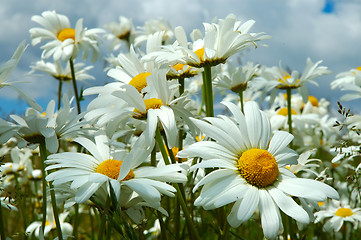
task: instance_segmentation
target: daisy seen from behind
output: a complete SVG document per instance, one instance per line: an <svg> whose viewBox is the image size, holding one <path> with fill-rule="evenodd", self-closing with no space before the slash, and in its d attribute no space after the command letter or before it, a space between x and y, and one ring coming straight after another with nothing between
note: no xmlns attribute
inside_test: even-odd
<svg viewBox="0 0 361 240"><path fill-rule="evenodd" d="M252 217L255 211L259 209L263 231L266 238L274 239L283 228L280 210L300 223L309 223L310 217L306 210L296 203L292 197L297 197L301 200L317 204L317 201L323 201L328 197L337 199L339 195L333 188L323 183L314 180L298 178L285 167L297 163L298 154L286 146L294 139L291 134L281 131L276 132L271 137L271 129L269 120L263 112L259 110L258 105L252 101L245 103L244 110L245 114L234 104L224 102L233 115L234 119L223 115L218 118L208 117L204 121L193 119L194 124L207 136L215 141L204 141L198 142L179 152L177 156L182 158L201 157L203 161L193 166L191 170L199 168L217 168L198 182L193 191L203 186L199 196L195 202L195 206L202 206L207 210L221 207L234 202L232 209L227 218L229 224L233 227L237 227Z"/></svg>

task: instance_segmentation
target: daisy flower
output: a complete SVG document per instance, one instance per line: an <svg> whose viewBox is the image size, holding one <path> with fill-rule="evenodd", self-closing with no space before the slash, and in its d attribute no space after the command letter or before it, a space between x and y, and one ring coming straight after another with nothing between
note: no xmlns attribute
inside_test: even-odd
<svg viewBox="0 0 361 240"><path fill-rule="evenodd" d="M53 215L53 211L50 206L47 210L46 222L44 230L44 236L47 236L50 232L51 231L56 229L56 225L55 220ZM64 212L59 214L59 220L62 231L64 235L71 235L72 233L73 228L71 224L66 222L65 221L69 213L70 212ZM25 232L30 235L34 233L35 236L39 238L39 236L41 233L40 229L41 229L42 222L40 221L34 221L26 228Z"/></svg>
<svg viewBox="0 0 361 240"><path fill-rule="evenodd" d="M139 46L142 42L147 41L148 37L153 34L157 32L163 32L162 37L162 41L163 45L166 45L172 42L174 38L174 33L171 26L169 22L164 20L160 18L161 19L153 19L145 22L145 25L141 27L138 27L136 35L137 35L134 41L134 46Z"/></svg>
<svg viewBox="0 0 361 240"><path fill-rule="evenodd" d="M258 75L258 64L254 65L253 63L249 62L246 65L238 67L236 67L232 64L228 64L227 67L226 71L222 72L219 76L218 75L215 81L215 86L227 89L238 94L241 91L245 91L249 82L256 76Z"/></svg>
<svg viewBox="0 0 361 240"><path fill-rule="evenodd" d="M54 61L54 63L42 61L37 61L35 64L30 66L32 70L30 73L32 73L36 71L47 73L54 78L60 81L63 81L68 82L72 80L71 70L70 69L70 65L68 64L64 69L60 61ZM74 66L75 76L77 81L94 80L95 78L89 74L87 73L91 68L92 70L93 66L87 66L86 67L84 63L75 63Z"/></svg>
<svg viewBox="0 0 361 240"><path fill-rule="evenodd" d="M128 47L129 47L134 40L135 36L135 29L133 25L132 20L123 16L119 16L119 22L112 22L108 24L105 25L105 28L109 30L112 33L107 33L105 36L106 39L111 41L110 48L113 50L117 50L121 47L122 43L122 42L126 42Z"/></svg>
<svg viewBox="0 0 361 240"><path fill-rule="evenodd" d="M179 152L177 157L200 157L203 161L191 167L191 171L200 168L217 168L195 185L194 191L203 186L201 193L194 203L197 206L202 206L206 209L213 209L234 203L231 211L227 218L228 222L232 227L236 227L251 218L254 213L258 208L261 219L262 226L265 237L274 239L283 228L280 210L301 223L309 223L310 217L307 211L292 199L296 197L300 199L301 203L307 201L317 204L316 201L324 201L327 197L338 198L338 193L331 187L323 183L309 179L298 178L287 169L286 165L297 164L297 153L286 146L294 139L291 134L281 131L275 132L272 137L270 123L264 112L260 111L256 102L247 102L244 107L245 116L235 104L223 102L233 114L234 119L223 115L218 118L208 117L204 121L193 119L193 121L205 135L215 140L198 142Z"/></svg>
<svg viewBox="0 0 361 240"><path fill-rule="evenodd" d="M74 200L80 204L91 198L101 188L105 185L107 190L107 195L111 196L110 191L110 187L112 187L118 200L123 197L123 193L130 190L135 192L151 206L156 209L160 208L161 193L170 196L174 196L175 188L164 182L185 182L187 179L185 175L178 172L183 169L178 165L171 165L160 168L150 167L139 167L148 157L153 148L146 148L147 144L144 144L144 138L141 138L135 143L130 152L127 150L112 150L109 145L108 138L104 135L100 134L95 137L94 142L86 138L78 138L74 140L88 150L90 154L67 152L50 155L46 162L49 166L45 170L55 170L46 177L46 181L53 181L53 185L56 186L65 183L70 183L70 188L76 190Z"/></svg>
<svg viewBox="0 0 361 240"><path fill-rule="evenodd" d="M298 71L292 71L292 73L289 73L285 70L283 68L280 63L279 67L264 68L260 73L260 77L257 82L260 86L260 88L264 88L265 92L273 90L272 94L274 97L276 93L276 89L296 89L300 93L302 97L304 102L307 102L308 92L306 85L308 82L318 87L318 83L314 81L315 78L326 75L332 72L325 66L318 66L323 62L321 61L314 63L308 57L306 61L306 65L301 75ZM274 100L272 98L271 102Z"/></svg>
<svg viewBox="0 0 361 240"><path fill-rule="evenodd" d="M160 122L163 129L166 135L169 147L171 148L175 146L177 137L177 131L176 118L182 119L188 126L193 134L195 129L192 123L189 119L192 115L186 108L188 101L184 96L176 98L176 94L178 93L178 85L171 82L167 81L166 76L167 69L162 68L160 69L154 69L151 75L148 76L146 80L149 90L144 97L132 84L123 85L121 89L113 93L113 95L118 97L127 102L130 106L135 107L133 111L129 113L133 118L140 120L146 120L146 128L143 133L146 137L149 143L154 143L155 132L159 122Z"/></svg>
<svg viewBox="0 0 361 240"><path fill-rule="evenodd" d="M256 46L256 42L262 40L270 38L261 33L249 33L250 28L254 25L255 21L250 20L242 24L241 22L236 20L236 16L234 14L230 14L223 20L219 20L218 23L204 23L205 31L204 37L196 40L192 45L192 50L188 48L188 41L185 33L183 27L177 27L175 30L176 39L184 55L184 60L188 65L196 67L213 66L223 63L232 55L242 50L252 46Z"/></svg>
<svg viewBox="0 0 361 240"><path fill-rule="evenodd" d="M330 203L325 210L321 210L315 213L316 218L315 222L318 223L316 222L327 221L324 225L324 229L327 231L331 231L332 230L336 232L338 232L344 224L346 222L350 222L354 224L354 227L357 227L361 222L361 208L352 208L347 204L342 204L342 201L340 202L333 201L331 205Z"/></svg>
<svg viewBox="0 0 361 240"><path fill-rule="evenodd" d="M96 28L87 30L89 29L83 27L83 19L79 19L76 24L75 28L71 28L69 20L65 15L58 14L54 11L44 11L41 16L36 15L31 18L34 22L40 24L43 28L36 27L29 30L32 41L32 45L36 45L42 42L49 41L40 48L44 49L41 57L46 59L53 56L54 60L60 60L67 61L70 59L75 59L80 51L82 50L84 59L88 58L90 51L93 51L92 60L94 63L97 59L99 54L98 41L98 34L103 32L103 30Z"/></svg>

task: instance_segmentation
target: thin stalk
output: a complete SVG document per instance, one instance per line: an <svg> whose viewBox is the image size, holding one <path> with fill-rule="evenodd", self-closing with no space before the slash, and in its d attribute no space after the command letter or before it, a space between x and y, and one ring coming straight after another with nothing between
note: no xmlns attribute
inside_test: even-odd
<svg viewBox="0 0 361 240"><path fill-rule="evenodd" d="M229 238L230 226L227 221L225 221L224 226L222 232L222 238L220 239L225 240Z"/></svg>
<svg viewBox="0 0 361 240"><path fill-rule="evenodd" d="M179 85L180 83L179 88L179 95L182 95L184 92L185 83L184 85L184 79L185 78L181 77L178 79Z"/></svg>
<svg viewBox="0 0 361 240"><path fill-rule="evenodd" d="M212 117L214 116L213 103L213 96L212 83L211 66L204 66L204 76L203 80L204 90L205 97L206 111L206 116L208 117Z"/></svg>
<svg viewBox="0 0 361 240"><path fill-rule="evenodd" d="M292 90L291 88L287 88L286 90L287 96L287 105L288 115L288 119L289 133L291 133L291 135L293 131L292 126L292 115L291 98Z"/></svg>
<svg viewBox="0 0 361 240"><path fill-rule="evenodd" d="M155 168L156 164L156 147L155 145L151 153L151 166L154 166Z"/></svg>
<svg viewBox="0 0 361 240"><path fill-rule="evenodd" d="M2 238L0 238L5 240L6 238L4 223L2 210L1 201L1 197L0 200L0 236L1 234Z"/></svg>
<svg viewBox="0 0 361 240"><path fill-rule="evenodd" d="M76 100L77 110L79 115L81 113L80 100L78 94L77 84L76 82L75 71L73 61L71 57L69 60L70 67L72 78L73 87L74 91L74 95Z"/></svg>
<svg viewBox="0 0 361 240"><path fill-rule="evenodd" d="M108 240L112 239L111 238L112 227L110 222L108 222L107 226L105 239Z"/></svg>
<svg viewBox="0 0 361 240"><path fill-rule="evenodd" d="M50 183L49 181L49 185L51 200L52 207L53 209L53 213L57 231L58 238L59 240L63 240L62 232L60 223L59 218L58 209L57 207L55 193L54 188L51 181ZM45 157L45 160L47 156L45 140L40 143L39 149L40 147L40 152L43 152L43 156ZM43 178L45 179L45 174ZM43 164L45 164L44 162L43 160ZM45 173L45 168L44 171ZM44 200L46 200L45 198Z"/></svg>
<svg viewBox="0 0 361 240"><path fill-rule="evenodd" d="M188 224L190 234L192 235L192 239L200 239L196 230L193 222L190 215L188 208L184 199L181 193L180 187L179 187L178 183L174 183L174 187L176 188L176 194L179 202L181 206L185 217ZM166 165L170 164L168 157L167 152L164 145L159 128L156 128L156 140L160 150L163 158Z"/></svg>
<svg viewBox="0 0 361 240"><path fill-rule="evenodd" d="M160 225L161 238L162 240L166 240L167 238L166 232L166 228L163 220L162 215L161 213L157 211L157 215Z"/></svg>
<svg viewBox="0 0 361 240"><path fill-rule="evenodd" d="M61 79L58 79L59 83L58 88L58 102L57 109L59 110L61 107L62 89L63 82L63 78L59 78Z"/></svg>
<svg viewBox="0 0 361 240"><path fill-rule="evenodd" d="M46 148L42 147L40 147L40 153L41 161L40 159L41 164L42 180L43 193L42 200L43 198L42 213L43 217L42 219L42 223L41 225L44 232L46 222L47 214L47 192L46 188L47 186L47 182L45 178L46 177L45 166L45 161L47 157ZM45 140L44 143L45 145Z"/></svg>
<svg viewBox="0 0 361 240"><path fill-rule="evenodd" d="M101 221L99 229L98 240L102 240L105 232L106 222L106 209L109 208L110 202L110 198L111 197L107 196L105 205L105 209L101 212L100 211L101 217Z"/></svg>
<svg viewBox="0 0 361 240"><path fill-rule="evenodd" d="M240 101L242 114L243 113L244 115L244 107L243 96L243 92L245 91L241 90L239 92Z"/></svg>
<svg viewBox="0 0 361 240"><path fill-rule="evenodd" d="M94 223L92 214L92 210L91 212L92 208L90 206L89 209L89 218L91 229L91 239L94 240L94 235L95 237L94 231L95 233Z"/></svg>
<svg viewBox="0 0 361 240"><path fill-rule="evenodd" d="M23 219L23 223L24 231L26 230L27 226L27 222L25 210L26 209L25 206L25 202L22 196L20 199L20 203L19 205L21 213ZM18 174L16 172L15 175L15 188L19 191L21 191L18 178ZM25 239L27 239L27 236L25 236Z"/></svg>
<svg viewBox="0 0 361 240"><path fill-rule="evenodd" d="M77 239L78 230L79 222L79 204L76 203L74 206L75 210L74 221L73 226L74 224L73 228L73 232L72 234L75 240Z"/></svg>

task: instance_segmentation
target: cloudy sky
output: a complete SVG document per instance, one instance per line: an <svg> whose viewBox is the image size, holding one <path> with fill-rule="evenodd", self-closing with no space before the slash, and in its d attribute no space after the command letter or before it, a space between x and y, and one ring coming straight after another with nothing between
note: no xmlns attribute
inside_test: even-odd
<svg viewBox="0 0 361 240"><path fill-rule="evenodd" d="M339 91L331 91L328 84L334 79L336 74L360 66L361 40L361 0L271 0L189 0L179 1L157 0L146 1L138 0L111 0L107 1L73 0L33 0L29 1L21 0L0 0L0 28L3 32L0 36L0 65L9 59L18 45L24 39L30 44L29 29L38 25L30 20L32 15L38 15L47 10L54 10L69 17L70 21L73 26L79 18L84 18L84 26L89 28L102 27L109 22L118 21L119 15L131 18L135 26L142 26L147 20L161 18L169 21L172 27L183 26L188 33L195 28L203 29L202 22L212 22L215 17L224 18L232 12L242 21L254 19L256 23L252 32L265 32L273 37L267 41L268 48L261 47L255 50L248 51L243 57L243 61L251 61L269 66L278 65L279 61L294 70L302 71L309 56L313 61L323 60L322 64L329 67L333 74L318 80L321 87L309 89L312 95L329 99L332 105L336 107L336 102L341 95ZM15 72L10 76L10 80L24 80L30 83L19 85L44 107L50 99L56 98L57 82L44 75L37 75L29 76L29 65L40 59L41 52L38 45L28 47ZM24 101L18 99L17 93L3 87L0 91L0 115L3 116L11 112L22 114L27 105ZM97 79L94 84L98 85L107 81L106 75L102 70L102 62L97 62L91 72ZM357 101L343 104L357 109Z"/></svg>

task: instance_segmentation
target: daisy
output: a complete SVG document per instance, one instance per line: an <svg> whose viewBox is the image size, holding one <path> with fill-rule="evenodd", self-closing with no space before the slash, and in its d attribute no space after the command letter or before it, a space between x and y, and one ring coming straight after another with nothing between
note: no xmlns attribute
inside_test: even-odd
<svg viewBox="0 0 361 240"><path fill-rule="evenodd" d="M135 29L133 25L132 20L123 16L119 16L119 22L112 22L110 23L105 25L105 28L109 30L112 33L107 33L105 36L106 39L111 41L110 48L113 50L117 50L121 47L122 43L122 42L126 42L128 47L129 49L129 47L134 40L135 36Z"/></svg>
<svg viewBox="0 0 361 240"><path fill-rule="evenodd" d="M279 67L263 68L258 79L257 83L259 84L260 88L264 87L264 91L267 92L273 90L272 94L274 97L276 93L276 89L286 90L289 89L296 89L300 93L302 97L304 102L307 102L308 92L306 85L308 82L318 87L318 83L314 81L315 78L326 75L332 72L325 66L318 66L323 62L321 61L314 63L308 57L306 61L306 65L301 75L298 71L292 71L292 73L289 73L285 70L284 70L280 63ZM271 104L273 100L272 98Z"/></svg>
<svg viewBox="0 0 361 240"><path fill-rule="evenodd" d="M112 150L109 145L108 138L104 135L100 134L95 137L94 142L86 138L78 138L74 140L88 150L90 154L67 152L50 155L46 162L49 166L45 170L55 170L46 177L46 181L53 181L53 185L56 186L65 183L70 183L70 188L76 190L74 200L80 204L91 198L100 189L106 186L107 192L107 196L110 196L110 187L112 187L118 200L124 199L125 192L134 191L152 207L156 209L160 208L161 193L170 196L174 196L175 188L164 182L185 182L187 179L185 175L178 172L183 169L178 165L171 165L160 168L150 167L139 167L148 157L153 148L146 148L144 142L144 138L140 138L134 145L131 151L125 150Z"/></svg>
<svg viewBox="0 0 361 240"><path fill-rule="evenodd" d="M305 204L299 205L292 199L296 197L300 199L301 203L307 201L317 204L317 201L324 201L327 197L338 198L338 193L331 187L323 183L314 180L298 178L287 169L286 165L297 164L297 153L286 146L294 139L291 134L281 131L275 132L272 138L270 123L264 112L260 111L256 102L247 102L244 107L245 116L235 104L223 102L233 114L234 119L224 116L218 118L210 117L204 119L208 122L193 119L193 121L205 135L215 140L198 142L179 152L177 157L199 157L203 160L190 169L194 170L200 168L218 168L204 177L195 187L193 192L203 185L201 193L194 203L197 206L202 206L206 209L215 209L234 202L232 209L227 218L228 222L232 227L236 227L251 218L255 211L259 209L263 231L266 238L274 239L283 228L280 210L301 223L309 223L310 217L307 211L303 208Z"/></svg>
<svg viewBox="0 0 361 240"><path fill-rule="evenodd" d="M223 20L219 20L218 23L204 23L205 33L204 37L197 39L192 45L192 50L188 48L188 41L185 32L182 27L177 27L175 30L177 41L184 55L184 60L188 65L196 67L213 66L223 63L232 55L242 50L252 46L256 46L256 42L262 40L270 38L261 33L249 33L250 28L254 25L255 21L250 20L242 24L241 22L236 20L236 15L230 14Z"/></svg>
<svg viewBox="0 0 361 240"><path fill-rule="evenodd" d="M65 221L69 213L70 212L64 212L59 214L59 220L62 231L64 235L65 238L65 234L66 235L70 236L72 234L73 228L71 224L66 222ZM47 209L47 217L45 226L44 231L44 236L47 236L50 232L51 231L56 229L56 225L55 221L51 207L50 207L48 208ZM25 232L30 235L34 233L35 236L39 238L39 236L41 233L40 229L42 224L41 221L34 221L26 228Z"/></svg>
<svg viewBox="0 0 361 240"><path fill-rule="evenodd" d="M98 41L98 34L103 32L103 30L96 28L87 30L89 29L83 27L83 19L79 19L76 24L75 28L71 28L69 20L65 15L58 14L54 11L44 11L41 16L36 15L31 18L34 22L40 24L43 28L36 27L29 30L32 41L32 45L36 45L42 42L49 41L40 48L44 49L41 57L46 59L53 56L54 60L60 60L67 61L70 59L75 59L80 51L82 50L84 59L88 58L90 51L93 51L92 60L94 63L97 59L99 54Z"/></svg>
<svg viewBox="0 0 361 240"><path fill-rule="evenodd" d="M147 21L146 22L144 26L140 27L138 27L138 30L136 34L137 35L134 41L134 46L139 46L142 42L147 41L148 37L153 34L157 32L163 32L162 37L162 42L165 46L166 45L172 42L174 38L174 33L171 26L169 22L164 20L160 18L161 19L154 19Z"/></svg>
<svg viewBox="0 0 361 240"><path fill-rule="evenodd" d="M227 67L226 71L222 72L219 76L218 75L215 81L215 86L222 88L224 88L230 90L235 93L239 94L241 91L245 91L249 82L256 76L258 75L258 64L254 65L253 63L249 62L246 65L238 67L236 67L232 64L228 64Z"/></svg>
<svg viewBox="0 0 361 240"><path fill-rule="evenodd" d="M333 204L329 204L325 210L322 210L315 213L316 218L315 222L318 223L316 222L327 221L324 225L324 229L327 231L331 231L332 230L336 232L340 231L341 227L343 226L345 222L349 222L353 223L355 228L361 223L361 208L352 208L347 204L342 204L342 201L340 202L333 201Z"/></svg>
<svg viewBox="0 0 361 240"><path fill-rule="evenodd" d="M172 82L167 81L166 76L167 69L162 68L160 69L154 69L151 75L149 75L145 81L151 85L147 87L149 90L144 97L132 84L123 85L121 89L113 93L113 95L118 97L127 102L130 106L135 107L133 111L129 113L134 119L142 120L146 120L146 128L143 134L145 135L149 143L154 143L155 129L156 131L159 121L166 135L169 147L171 148L175 146L177 137L177 132L176 118L181 119L186 122L192 133L196 132L193 125L189 119L192 115L186 108L188 101L184 96L176 98L176 95L178 91L178 86Z"/></svg>
<svg viewBox="0 0 361 240"><path fill-rule="evenodd" d="M42 60L40 60L35 63L35 64L30 66L32 70L31 70L30 74L36 71L47 73L54 78L60 81L63 81L68 82L72 80L71 70L70 69L70 65L67 65L64 69L60 61L54 61L54 63L48 62L46 62ZM93 66L87 66L86 67L84 63L75 63L74 66L75 76L77 81L94 80L95 78L89 74L88 73L89 70L93 68Z"/></svg>

